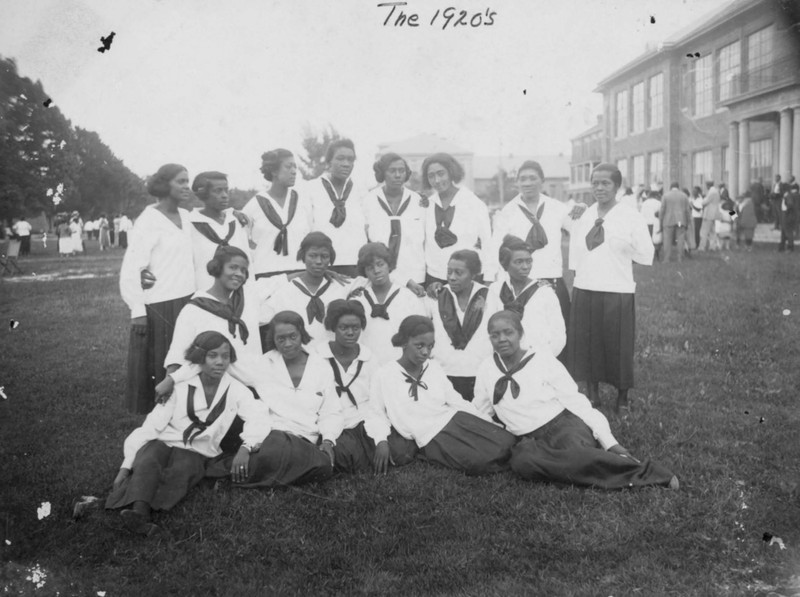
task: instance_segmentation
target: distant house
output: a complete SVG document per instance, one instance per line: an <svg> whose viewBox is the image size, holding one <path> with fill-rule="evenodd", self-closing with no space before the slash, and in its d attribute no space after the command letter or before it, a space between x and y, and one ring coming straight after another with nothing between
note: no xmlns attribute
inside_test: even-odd
<svg viewBox="0 0 800 597"><path fill-rule="evenodd" d="M564 201L567 199L567 189L570 178L570 167L569 158L561 154L523 157L519 156L474 156L474 182L473 191L491 207L500 207L517 193L515 182L517 169L525 160L533 160L539 162L545 175L545 180L541 191L548 196ZM505 183L501 194L498 180L498 175L505 172Z"/></svg>
<svg viewBox="0 0 800 597"><path fill-rule="evenodd" d="M462 148L449 141L434 135L426 134L421 134L411 138L391 143L379 144L377 158L387 153L395 153L406 159L413 173L412 177L407 186L417 191L421 190L421 172L423 161L432 154L441 152L450 154L464 167L465 175L463 182L468 188L472 189L474 184L473 167L474 152Z"/></svg>
<svg viewBox="0 0 800 597"><path fill-rule="evenodd" d="M571 139L572 145L572 155L570 163L570 179L568 188L569 194L575 201L589 204L593 203L590 182L591 170L602 161L603 149L603 137L604 133L602 116L598 116L597 124Z"/></svg>

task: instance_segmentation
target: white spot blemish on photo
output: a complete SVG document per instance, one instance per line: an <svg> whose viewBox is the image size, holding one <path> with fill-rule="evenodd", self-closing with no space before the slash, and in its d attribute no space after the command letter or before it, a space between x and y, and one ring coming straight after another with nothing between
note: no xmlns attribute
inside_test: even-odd
<svg viewBox="0 0 800 597"><path fill-rule="evenodd" d="M37 514L39 521L49 516L51 512L51 506L50 502L43 502L40 507L37 508Z"/></svg>

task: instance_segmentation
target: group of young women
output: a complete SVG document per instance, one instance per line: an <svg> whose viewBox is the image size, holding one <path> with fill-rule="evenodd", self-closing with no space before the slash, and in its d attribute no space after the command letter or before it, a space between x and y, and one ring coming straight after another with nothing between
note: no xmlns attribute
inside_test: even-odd
<svg viewBox="0 0 800 597"><path fill-rule="evenodd" d="M461 185L463 170L452 156L437 153L423 162L422 179L431 196L423 197L404 186L412 173L403 157L388 153L373 164L378 187L364 194L349 179L356 156L352 141L338 140L327 149L327 172L298 191L295 157L283 148L264 153L261 170L270 185L239 212L229 209L227 178L220 172L201 172L190 187L188 172L178 164L164 165L148 183L148 191L159 199L137 218L120 274L120 288L132 314L127 402L130 409L149 416L125 441L125 458L105 506L123 509L124 523L135 532L153 533L150 511L169 509L204 477L228 477L240 487L272 487L326 479L335 472L385 471L419 458L476 476L510 469L526 479L609 488L660 485L677 488L677 478L661 464L638 460L618 444L597 405L600 381L618 387L617 407L624 406L633 383L633 261L651 264L654 249L640 214L615 201L621 173L612 165L598 165L591 178L597 202L582 213L540 193L545 174L537 162L527 161L517 170L520 193L497 214L493 231L485 203ZM570 232L570 268L576 270L572 301L562 278L561 231ZM201 210L184 210L192 192L205 204ZM587 381L589 399L579 392L574 380Z"/></svg>

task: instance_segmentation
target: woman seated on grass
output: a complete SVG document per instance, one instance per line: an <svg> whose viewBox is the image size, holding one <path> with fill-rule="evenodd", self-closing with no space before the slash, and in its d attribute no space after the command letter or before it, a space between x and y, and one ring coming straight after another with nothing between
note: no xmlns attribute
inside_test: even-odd
<svg viewBox="0 0 800 597"><path fill-rule="evenodd" d="M261 367L264 381L255 386L259 395L269 408L272 421L272 430L263 442L260 450L254 454L238 453L233 463L234 481L244 487L271 487L325 480L332 475L334 462L334 445L343 428L343 418L330 364L315 354L309 354L304 347L311 339L304 325L303 317L292 311L281 311L272 319L266 339L268 352L263 355Z"/></svg>
<svg viewBox="0 0 800 597"><path fill-rule="evenodd" d="M142 425L128 436L124 444L124 460L106 502L106 509L124 508L121 513L125 526L135 533L150 535L159 530L150 520L151 510L169 510L206 476L226 476L227 470L214 460L221 455L220 442L236 415L245 421L241 437L243 443L239 453L245 455L258 448L261 442L270 432L270 416L265 405L255 399L250 391L227 373L229 364L236 361L236 353L227 337L215 331L207 331L198 335L185 352L187 360L200 366L200 373L186 381L177 384L170 399L152 410Z"/></svg>
<svg viewBox="0 0 800 597"><path fill-rule="evenodd" d="M678 489L678 479L665 467L648 460L640 462L616 441L604 415L592 407L587 398L578 392L577 386L561 363L545 349L537 352L526 349L522 343L523 327L519 316L516 312L502 311L489 318L488 329L495 354L481 365L477 373L475 405L486 416L497 416L510 432L521 439L512 450L511 469L525 479L612 489L657 485Z"/></svg>
<svg viewBox="0 0 800 597"><path fill-rule="evenodd" d="M389 275L395 267L389 250L383 243L366 243L359 249L357 266L359 275L368 278L364 285L362 277L347 296L360 302L364 308L370 323L363 331L361 342L372 350L381 365L400 357L400 350L392 345L391 339L401 321L411 315L424 315L424 305L417 296L402 284L395 284Z"/></svg>
<svg viewBox="0 0 800 597"><path fill-rule="evenodd" d="M439 362L457 392L467 401L472 401L474 395L475 375L478 367L491 353L491 347L485 329L485 310L488 288L473 279L481 273L481 263L477 251L466 249L453 252L447 266L447 283L439 293L436 300L427 299L427 307L434 324L436 337L440 338L433 350L433 358Z"/></svg>
<svg viewBox="0 0 800 597"><path fill-rule="evenodd" d="M402 437L394 430L387 429L385 418L375 411L369 399L370 384L379 365L371 350L359 342L362 331L367 325L367 319L362 304L355 300L344 300L338 299L329 305L325 320L325 328L334 334L334 341L316 345L316 353L328 362L334 377L344 419L344 430L337 440L334 448L335 468L342 472L359 472L373 470L375 474L387 472L390 463L399 466L409 463L414 459L418 448L415 443ZM374 438L386 438L388 433L388 438L379 442Z"/></svg>
<svg viewBox="0 0 800 597"><path fill-rule="evenodd" d="M400 360L387 363L377 372L372 383L370 398L376 408L404 438L414 440L420 448L425 459L471 475L479 475L508 470L508 461L515 438L509 433L493 423L456 392L441 367L436 362L428 362L435 342L434 324L426 317L414 315L404 319L392 340L393 345L403 348Z"/></svg>
<svg viewBox="0 0 800 597"><path fill-rule="evenodd" d="M487 299L486 313L491 315L502 310L512 310L519 314L529 341L534 341L538 347L546 349L554 356L559 356L566 344L566 328L557 295L550 283L530 278L533 249L523 240L507 234L504 238L499 251L499 262L507 274L507 280L499 281L490 287Z"/></svg>

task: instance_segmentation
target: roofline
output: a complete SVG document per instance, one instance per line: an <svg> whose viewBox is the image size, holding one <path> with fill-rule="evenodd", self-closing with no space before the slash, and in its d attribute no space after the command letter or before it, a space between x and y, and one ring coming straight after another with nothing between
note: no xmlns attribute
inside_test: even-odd
<svg viewBox="0 0 800 597"><path fill-rule="evenodd" d="M729 3L706 15L701 22L687 29L675 32L674 37L667 38L655 51L648 51L618 69L600 81L594 90L595 93L601 93L614 81L635 68L641 66L650 60L662 54L666 56L673 50L721 26L744 13L768 2L768 0L734 0ZM740 2L739 6L734 5Z"/></svg>

